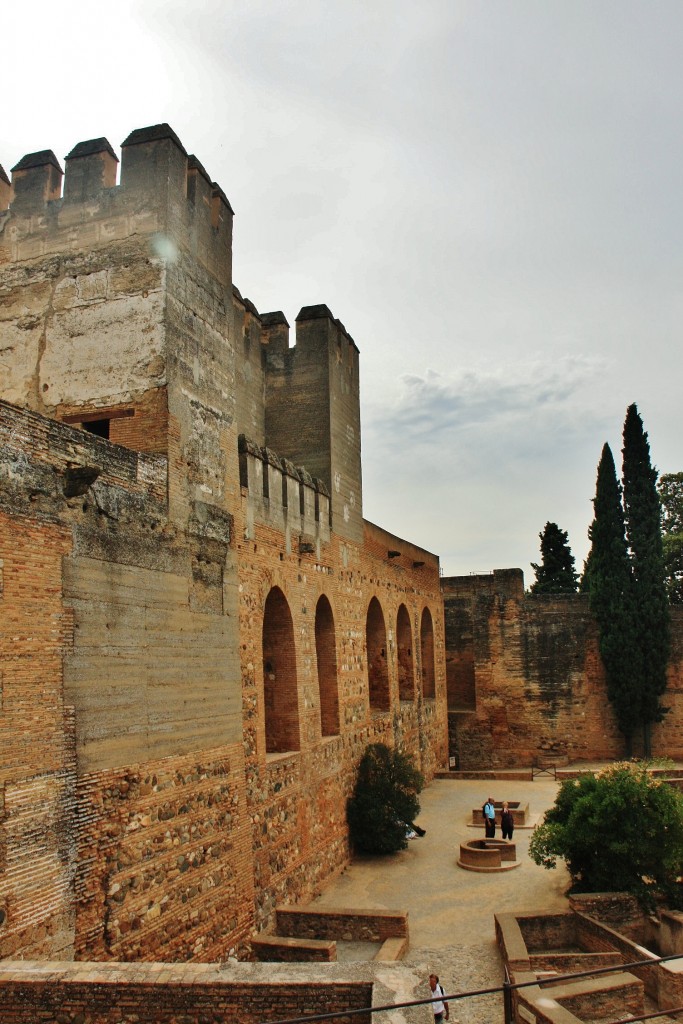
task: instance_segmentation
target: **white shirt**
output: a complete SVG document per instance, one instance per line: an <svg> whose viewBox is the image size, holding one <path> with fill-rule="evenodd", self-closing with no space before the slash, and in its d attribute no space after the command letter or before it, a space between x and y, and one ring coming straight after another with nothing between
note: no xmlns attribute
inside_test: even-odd
<svg viewBox="0 0 683 1024"><path fill-rule="evenodd" d="M439 999L436 999L432 1004L432 1011L434 1015L443 1014L445 1009L443 1001ZM443 997L445 993L440 983L437 983L433 992L433 997L439 996Z"/></svg>

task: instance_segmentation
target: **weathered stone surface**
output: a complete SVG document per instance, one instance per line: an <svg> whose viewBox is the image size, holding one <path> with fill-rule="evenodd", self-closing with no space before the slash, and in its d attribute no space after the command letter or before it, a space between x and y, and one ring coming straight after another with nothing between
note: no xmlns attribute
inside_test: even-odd
<svg viewBox="0 0 683 1024"><path fill-rule="evenodd" d="M521 570L505 570L486 576L447 578L443 580L446 633L446 656L449 685L449 751L462 771L484 766L501 768L522 766L557 767L577 760L604 760L622 757L625 748L609 703L599 651L597 629L585 596L525 596ZM663 702L672 709L662 723L652 726L653 750L675 759L683 758L683 610L672 608L672 651L668 673L669 683Z"/></svg>
<svg viewBox="0 0 683 1024"><path fill-rule="evenodd" d="M0 911L0 955L111 960L215 960L249 953L250 936L273 920L276 903L307 899L346 863L349 854L345 809L358 759L367 743L382 740L412 752L427 778L446 763L446 733L443 617L437 557L362 521L358 351L341 324L329 315L302 317L284 377L285 318L265 317L231 285L231 206L195 158L189 158L167 125L132 133L123 148L120 186L113 185L114 156L101 138L75 147L67 160L64 197L53 193L60 175L52 163L26 166L21 203L0 214L0 373L0 651L3 659L0 725ZM369 633L379 661L381 702L373 701L367 653ZM380 610L368 626L369 603ZM253 442L238 449L240 432Z"/></svg>

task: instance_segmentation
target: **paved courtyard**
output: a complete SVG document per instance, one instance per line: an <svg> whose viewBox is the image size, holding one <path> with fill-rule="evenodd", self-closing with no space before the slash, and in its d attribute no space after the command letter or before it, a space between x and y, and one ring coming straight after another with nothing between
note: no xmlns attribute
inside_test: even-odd
<svg viewBox="0 0 683 1024"><path fill-rule="evenodd" d="M422 810L417 822L427 830L425 837L410 841L407 850L389 857L358 857L315 901L327 907L373 908L409 911L410 950L403 963L408 970L403 977L401 999L428 998L426 978L434 970L448 993L494 986L502 983L502 964L495 942L493 915L496 911L538 910L552 912L568 908L564 894L570 880L562 863L552 872L537 866L527 857L530 829L516 829L514 834L520 866L512 871L488 874L465 871L456 865L461 841L484 836L483 829L468 828L473 808L480 808L487 798L528 803L533 824L554 801L559 783L543 776L532 782L436 779L420 796ZM451 1002L451 1018L466 1024L484 1024L503 1020L502 1003L496 995Z"/></svg>

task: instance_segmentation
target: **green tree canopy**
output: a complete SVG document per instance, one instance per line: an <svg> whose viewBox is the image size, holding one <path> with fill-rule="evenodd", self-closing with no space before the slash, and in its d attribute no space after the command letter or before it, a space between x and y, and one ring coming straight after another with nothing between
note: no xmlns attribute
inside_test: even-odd
<svg viewBox="0 0 683 1024"><path fill-rule="evenodd" d="M670 604L683 604L683 473L679 473L664 474L659 478L658 491L662 509L662 537L665 579Z"/></svg>
<svg viewBox="0 0 683 1024"><path fill-rule="evenodd" d="M650 756L650 725L661 720L667 710L659 699L666 689L670 642L669 604L666 589L661 527L661 506L657 490L657 470L651 465L648 438L636 405L632 404L627 410L623 434L623 495L627 542L629 546L633 578L635 619L640 652L639 665L641 684L640 711L643 723L646 756Z"/></svg>
<svg viewBox="0 0 683 1024"><path fill-rule="evenodd" d="M347 805L347 816L352 844L357 850L375 854L389 854L407 847L406 823L413 822L420 810L418 795L424 784L423 776L414 766L412 757L381 743L368 745L361 759L353 794Z"/></svg>
<svg viewBox="0 0 683 1024"><path fill-rule="evenodd" d="M575 561L568 542L568 533L561 530L556 523L546 522L544 529L539 535L542 560L540 564L531 563L537 579L530 588L532 594L557 594L576 593L578 586L578 575L575 570Z"/></svg>
<svg viewBox="0 0 683 1024"><path fill-rule="evenodd" d="M645 903L650 903L655 895L663 894L671 905L678 905L681 898L676 880L683 870L683 795L669 784L652 777L643 763L617 763L595 775L589 774L562 783L555 802L533 834L529 846L529 854L536 863L550 869L555 867L558 858L564 859L572 879L572 889L577 892L630 891Z"/></svg>

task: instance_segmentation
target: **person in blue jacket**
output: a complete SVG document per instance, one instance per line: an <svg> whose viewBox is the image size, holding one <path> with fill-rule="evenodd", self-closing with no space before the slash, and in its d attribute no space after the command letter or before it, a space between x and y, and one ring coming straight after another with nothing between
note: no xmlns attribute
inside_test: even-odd
<svg viewBox="0 0 683 1024"><path fill-rule="evenodd" d="M485 834L486 838L494 838L496 829L495 808L494 799L490 796L482 808L485 824Z"/></svg>

